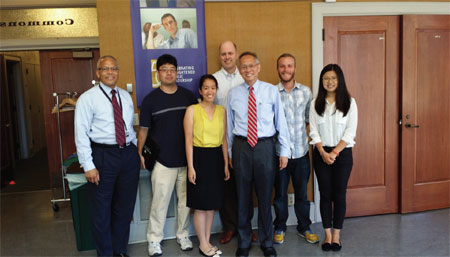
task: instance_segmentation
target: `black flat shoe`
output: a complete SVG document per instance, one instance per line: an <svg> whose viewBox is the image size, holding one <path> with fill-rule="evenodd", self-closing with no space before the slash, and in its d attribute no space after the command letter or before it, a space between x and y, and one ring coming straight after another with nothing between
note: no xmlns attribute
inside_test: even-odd
<svg viewBox="0 0 450 257"><path fill-rule="evenodd" d="M340 251L342 247L342 243L340 241L338 245L338 243L332 243L331 246L332 251Z"/></svg>
<svg viewBox="0 0 450 257"><path fill-rule="evenodd" d="M247 257L249 256L249 252L250 248L238 248L235 255L237 257Z"/></svg>
<svg viewBox="0 0 450 257"><path fill-rule="evenodd" d="M329 243L323 243L321 246L322 250L325 251L330 251L332 249L332 245Z"/></svg>
<svg viewBox="0 0 450 257"><path fill-rule="evenodd" d="M199 247L199 253L204 256L209 257L217 257L221 255L219 254L218 254L214 248L210 248L207 253L204 253Z"/></svg>
<svg viewBox="0 0 450 257"><path fill-rule="evenodd" d="M272 247L261 247L263 251L265 257L276 257L277 255L276 250Z"/></svg>

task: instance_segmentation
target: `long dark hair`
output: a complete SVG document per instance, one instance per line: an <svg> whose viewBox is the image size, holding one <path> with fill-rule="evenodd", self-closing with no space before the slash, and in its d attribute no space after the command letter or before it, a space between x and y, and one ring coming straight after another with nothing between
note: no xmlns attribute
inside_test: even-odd
<svg viewBox="0 0 450 257"><path fill-rule="evenodd" d="M342 69L336 64L327 64L322 70L320 76L319 85L319 89L318 94L315 101L315 109L317 113L322 117L325 110L325 108L327 91L325 89L323 85L323 77L325 73L329 71L333 71L336 73L338 81L338 85L336 89L335 104L336 102L336 109L342 112L345 117L350 107L351 102L351 98L346 86L344 75Z"/></svg>

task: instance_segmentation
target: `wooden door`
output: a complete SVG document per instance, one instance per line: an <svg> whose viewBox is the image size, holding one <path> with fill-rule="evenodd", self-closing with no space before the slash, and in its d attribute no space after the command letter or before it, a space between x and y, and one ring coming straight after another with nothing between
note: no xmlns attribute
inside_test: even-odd
<svg viewBox="0 0 450 257"><path fill-rule="evenodd" d="M0 118L1 130L0 135L1 133L1 166L2 180L6 175L3 173L10 171L8 170L14 166L14 158L12 154L14 152L12 134L12 122L10 108L9 94L9 90L7 80L7 76L5 59L4 55L0 55L0 81L1 85L0 98L0 108L1 114Z"/></svg>
<svg viewBox="0 0 450 257"><path fill-rule="evenodd" d="M404 15L403 20L403 55L402 118L403 122L402 131L402 154L401 213L414 212L449 207L450 173L450 59L449 51L450 45L450 16L446 15L433 16L429 15Z"/></svg>
<svg viewBox="0 0 450 257"><path fill-rule="evenodd" d="M97 49L93 51L93 58L73 58L73 54L71 50L59 51L40 51L40 59L41 73L43 92L43 105L49 169L52 187L58 187L61 183L61 169L58 131L56 114L52 114L52 108L56 105L56 100L52 93L57 92L77 92L78 96L85 91L92 87L92 80L96 79L95 71L96 69L96 63L99 57L99 51ZM63 149L63 159L76 152L74 137L74 111L69 112L62 112L60 116L61 120L62 141ZM65 97L60 96L60 101Z"/></svg>
<svg viewBox="0 0 450 257"><path fill-rule="evenodd" d="M355 98L358 108L358 127L353 150L354 164L347 190L347 216L358 216L398 212L398 173L399 151L399 53L399 16L372 16L368 17L324 17L324 65L331 63L337 63L343 70L350 94Z"/></svg>

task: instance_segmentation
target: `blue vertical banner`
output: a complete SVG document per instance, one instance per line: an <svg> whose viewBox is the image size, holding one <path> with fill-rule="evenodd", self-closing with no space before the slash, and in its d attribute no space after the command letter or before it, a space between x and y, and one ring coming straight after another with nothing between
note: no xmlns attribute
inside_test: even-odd
<svg viewBox="0 0 450 257"><path fill-rule="evenodd" d="M140 106L145 96L160 85L156 67L156 62L159 56L165 54L169 54L175 56L178 62L177 85L187 88L193 92L198 96L198 83L201 76L207 72L206 55L205 28L204 7L204 0L130 0L133 46L135 70L137 105Z"/></svg>

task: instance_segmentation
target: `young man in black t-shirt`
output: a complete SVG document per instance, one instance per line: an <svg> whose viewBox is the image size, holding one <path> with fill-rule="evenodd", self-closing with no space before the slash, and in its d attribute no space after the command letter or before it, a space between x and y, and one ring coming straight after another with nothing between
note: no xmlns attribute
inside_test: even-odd
<svg viewBox="0 0 450 257"><path fill-rule="evenodd" d="M157 71L162 85L145 97L141 106L140 121L140 127L138 135L138 150L141 160L141 164L145 169L145 163L142 150L148 135L157 153L156 163L151 176L152 190L153 197L150 209L149 222L147 231L148 249L150 256L161 256L162 252L160 243L164 236L163 231L171 195L175 186L178 200L177 209L178 228L176 233L177 241L183 251L193 250L192 243L188 237L189 219L189 209L186 205L186 186L187 176L184 132L183 127L183 118L187 107L198 102L192 92L176 85L177 73L177 60L173 56L166 54L159 57L157 61Z"/></svg>

